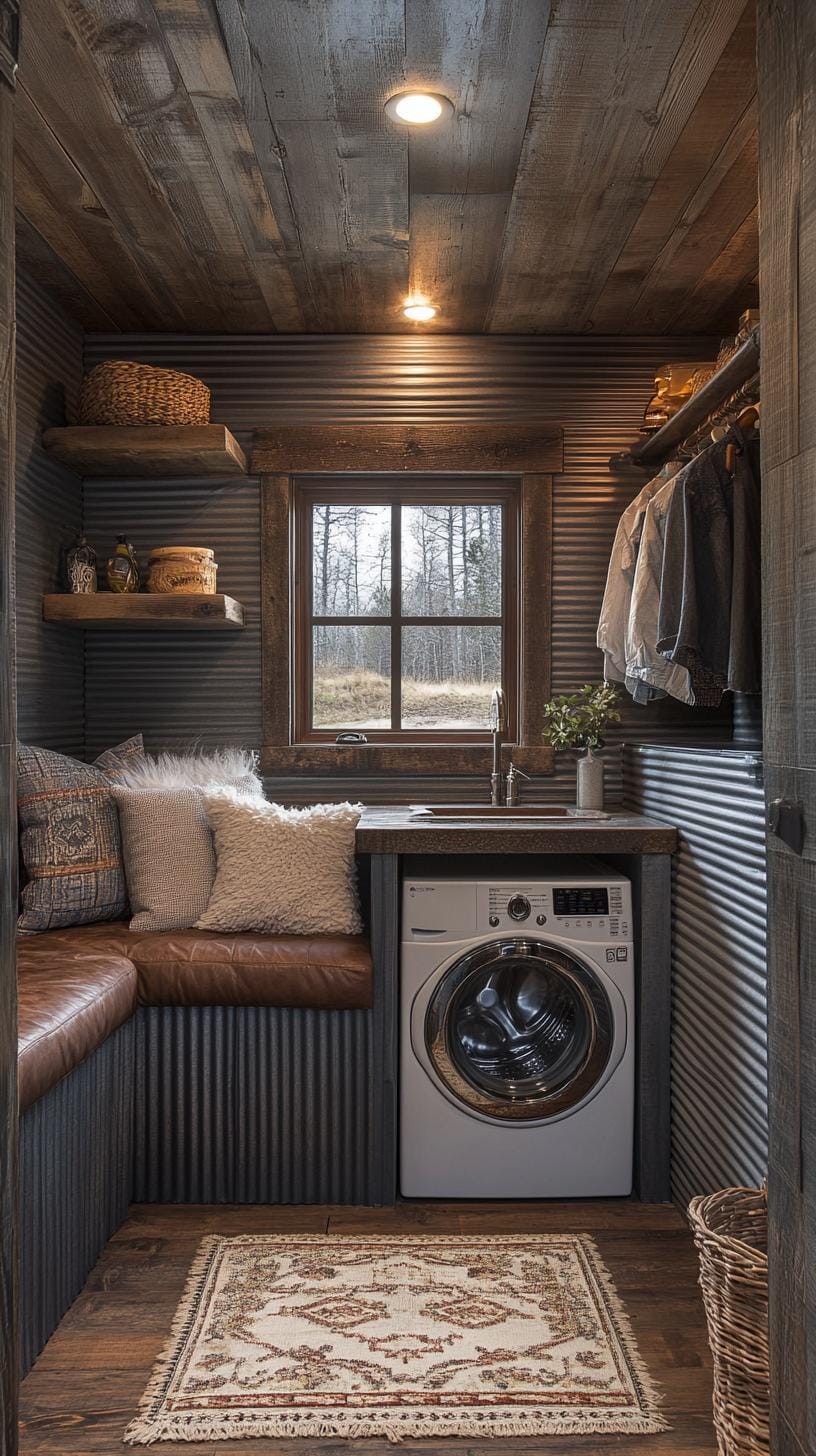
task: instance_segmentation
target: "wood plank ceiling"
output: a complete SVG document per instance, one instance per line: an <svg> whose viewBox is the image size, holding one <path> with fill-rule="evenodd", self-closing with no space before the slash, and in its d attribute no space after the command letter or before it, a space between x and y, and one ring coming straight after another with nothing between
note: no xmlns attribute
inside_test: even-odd
<svg viewBox="0 0 816 1456"><path fill-rule="evenodd" d="M16 177L20 260L90 328L206 332L301 332L690 333L728 328L757 298L755 0L490 0L26 0L17 125ZM442 91L454 101L454 118L424 133L392 123L382 111L387 97L411 84ZM427 293L440 311L431 325L409 325L400 312L406 296Z"/></svg>

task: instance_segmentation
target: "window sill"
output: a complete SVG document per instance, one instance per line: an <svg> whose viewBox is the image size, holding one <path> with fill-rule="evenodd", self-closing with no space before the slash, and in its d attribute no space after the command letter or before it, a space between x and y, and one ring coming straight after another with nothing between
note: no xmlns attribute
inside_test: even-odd
<svg viewBox="0 0 816 1456"><path fill-rule="evenodd" d="M490 745L444 744L388 744L344 745L312 743L286 746L264 746L261 751L261 772L266 775L287 774L357 775L366 773L488 775L492 768L492 750ZM502 752L502 763L506 769L512 761L523 773L548 774L554 770L554 751L547 745L528 746L505 743Z"/></svg>

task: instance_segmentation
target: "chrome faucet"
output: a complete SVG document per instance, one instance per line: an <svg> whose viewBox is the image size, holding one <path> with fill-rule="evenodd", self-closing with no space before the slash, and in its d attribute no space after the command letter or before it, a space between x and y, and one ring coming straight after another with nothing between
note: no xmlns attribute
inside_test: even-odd
<svg viewBox="0 0 816 1456"><path fill-rule="evenodd" d="M500 807L504 801L504 784L501 769L501 750L503 737L507 730L507 715L505 697L502 689L498 686L493 692L491 700L489 721L493 744L493 763L490 781L491 805Z"/></svg>

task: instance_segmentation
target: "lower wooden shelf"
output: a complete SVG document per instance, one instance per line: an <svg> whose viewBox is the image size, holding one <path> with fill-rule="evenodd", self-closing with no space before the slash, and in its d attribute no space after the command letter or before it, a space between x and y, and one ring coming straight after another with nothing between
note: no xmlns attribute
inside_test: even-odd
<svg viewBox="0 0 816 1456"><path fill-rule="evenodd" d="M241 630L245 624L244 608L240 602L225 594L120 594L109 592L100 592L92 594L51 594L43 596L43 617L45 621L83 629L195 630Z"/></svg>

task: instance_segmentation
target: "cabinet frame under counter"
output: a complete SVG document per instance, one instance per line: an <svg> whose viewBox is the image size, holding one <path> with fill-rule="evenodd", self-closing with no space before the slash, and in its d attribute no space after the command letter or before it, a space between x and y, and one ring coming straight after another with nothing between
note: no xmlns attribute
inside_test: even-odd
<svg viewBox="0 0 816 1456"><path fill-rule="evenodd" d="M370 930L375 972L373 1025L383 1074L374 1125L383 1204L395 1202L399 1195L398 1170L400 925L401 889L406 856L473 856L473 873L508 873L498 868L503 856L529 856L529 876L535 877L537 857L597 856L613 871L627 876L632 885L636 991L635 1032L635 1107L633 1200L646 1203L669 1202L671 1195L671 873L678 832L670 825L636 815L614 814L602 821L563 820L520 824L470 821L434 825L412 818L406 808L366 808L357 830L357 856L370 858ZM489 870L478 862L497 855Z"/></svg>

